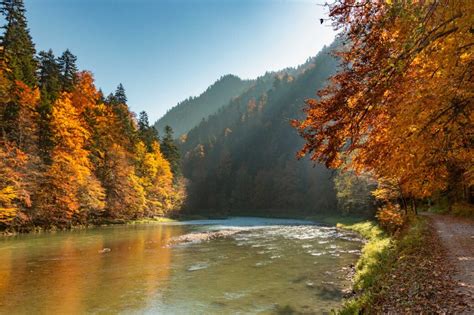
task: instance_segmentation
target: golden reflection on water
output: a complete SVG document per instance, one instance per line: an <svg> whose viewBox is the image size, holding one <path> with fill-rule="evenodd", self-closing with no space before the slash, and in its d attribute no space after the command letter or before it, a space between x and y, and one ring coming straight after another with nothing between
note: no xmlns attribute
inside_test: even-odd
<svg viewBox="0 0 474 315"><path fill-rule="evenodd" d="M14 314L21 313L79 314L92 311L96 312L127 309L132 310L142 309L148 301L152 301L154 296L169 283L172 256L171 249L166 245L171 237L183 233L181 227L159 225L125 229L113 229L102 231L61 233L37 236L32 235L5 241L10 243L6 246L0 241L0 313ZM132 296L123 296L125 291ZM110 247L110 251L102 250Z"/></svg>
<svg viewBox="0 0 474 315"><path fill-rule="evenodd" d="M10 249L10 251L6 250L1 252L0 261L0 296L4 296L8 287L8 286L10 279L12 268L12 261L11 257L12 253Z"/></svg>
<svg viewBox="0 0 474 315"><path fill-rule="evenodd" d="M351 282L344 278L343 268L356 261L357 254L352 251L360 249L360 243L336 237L334 231L316 227L291 226L245 229L235 236L206 242L198 242L186 245L167 246L170 238L187 233L207 229L200 226L154 224L149 225L124 226L68 232L48 233L0 239L0 314L80 314L89 313L106 314L152 312L178 314L200 313L205 314L221 314L274 312L277 306L291 305L298 313L314 310L318 313L327 312L338 305L342 297L341 290Z"/></svg>

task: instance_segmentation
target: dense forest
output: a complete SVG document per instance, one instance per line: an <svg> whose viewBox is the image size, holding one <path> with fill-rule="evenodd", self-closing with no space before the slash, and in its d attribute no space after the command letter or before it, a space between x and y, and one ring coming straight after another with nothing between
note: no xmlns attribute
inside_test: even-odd
<svg viewBox="0 0 474 315"><path fill-rule="evenodd" d="M295 154L303 142L290 124L290 120L301 116L303 100L314 95L314 88L323 87L328 77L336 72L337 62L329 53L332 47L327 47L315 58L310 59L306 64L300 67L301 71L283 71L276 73L269 73L257 79L251 88L234 99L227 105L203 121L186 135L180 144L181 153L183 157L183 170L185 177L190 180L187 206L192 212L213 211L220 213L264 213L268 214L290 210L310 212L319 212L336 210L336 194L333 182L333 174L324 167L320 166L314 168L310 161L296 161Z"/></svg>
<svg viewBox="0 0 474 315"><path fill-rule="evenodd" d="M147 115L144 111L137 117L129 110L124 87L120 83L115 92L106 97L95 87L92 73L77 70L75 57L68 49L57 58L51 50L36 53L34 44L28 30L23 1L5 0L0 3L5 22L1 39L0 71L0 227L6 229L29 230L34 226L66 228L74 225L131 219L165 214L178 207L184 196L184 190L177 166L179 155L172 139L172 131L168 128L161 142L155 129L149 124Z"/></svg>

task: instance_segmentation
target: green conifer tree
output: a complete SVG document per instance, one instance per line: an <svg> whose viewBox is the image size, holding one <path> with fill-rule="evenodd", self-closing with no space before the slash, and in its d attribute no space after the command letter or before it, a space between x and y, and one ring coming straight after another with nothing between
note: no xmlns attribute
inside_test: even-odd
<svg viewBox="0 0 474 315"><path fill-rule="evenodd" d="M115 101L119 103L120 104L127 104L127 99L124 87L123 87L122 83L120 83L117 88L114 95L115 99Z"/></svg>
<svg viewBox="0 0 474 315"><path fill-rule="evenodd" d="M76 65L77 57L71 53L71 52L68 48L58 59L60 69L61 77L61 82L62 90L70 92L73 88L75 84L76 80L76 75L78 70Z"/></svg>
<svg viewBox="0 0 474 315"><path fill-rule="evenodd" d="M148 152L151 152L153 148L154 143L159 141L158 134L158 133L155 127L149 125L149 121L147 113L145 111L141 111L139 115L138 124L138 130L140 139L141 139L146 146Z"/></svg>
<svg viewBox="0 0 474 315"><path fill-rule="evenodd" d="M178 178L181 172L180 167L180 156L179 151L175 143L173 135L173 129L169 126L165 126L164 130L165 134L161 142L161 151L170 164L171 168L174 178Z"/></svg>
<svg viewBox="0 0 474 315"><path fill-rule="evenodd" d="M38 107L39 117L39 129L38 146L40 155L45 163L50 163L50 154L54 145L51 127L51 113L53 104L59 96L61 91L60 72L60 67L51 49L48 51L41 51L39 54L39 65L38 78L41 94L40 106Z"/></svg>
<svg viewBox="0 0 474 315"><path fill-rule="evenodd" d="M37 63L35 59L35 48L28 30L23 0L2 0L0 11L5 18L6 24L4 27L5 31L1 39L1 45L3 48L3 58L6 60L8 68L11 70L10 75L12 80L19 80L31 87L35 86L37 83L36 75Z"/></svg>

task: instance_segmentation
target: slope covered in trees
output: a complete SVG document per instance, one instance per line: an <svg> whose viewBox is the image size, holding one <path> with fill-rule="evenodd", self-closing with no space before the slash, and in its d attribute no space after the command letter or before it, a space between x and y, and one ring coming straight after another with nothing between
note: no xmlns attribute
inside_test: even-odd
<svg viewBox="0 0 474 315"><path fill-rule="evenodd" d="M242 80L238 77L233 75L225 75L218 80L205 91L197 97L191 97L181 102L172 108L161 118L156 122L155 127L160 133L164 131L166 126L172 127L177 137L186 133L203 119L216 112L221 107L227 104L233 98L239 95L254 83L250 80Z"/></svg>
<svg viewBox="0 0 474 315"><path fill-rule="evenodd" d="M106 98L95 88L92 74L86 71L78 72L76 65L76 57L67 49L58 59L51 50L36 53L27 25L23 0L3 0L0 6L6 22L4 34L1 38L0 81L0 229L28 230L36 226L65 228L73 225L162 215L177 208L183 196L181 181L175 174L179 174L176 150L172 144L160 142L155 129L149 125L146 113L141 113L138 121L128 106L124 88L120 84L115 93ZM161 154L162 146L167 154Z"/></svg>
<svg viewBox="0 0 474 315"><path fill-rule="evenodd" d="M315 213L336 210L336 194L331 172L322 166L313 167L310 161L296 161L295 154L304 143L289 123L291 119L301 117L301 109L306 98L313 96L315 90L324 86L328 77L336 72L337 62L329 53L332 47L322 49L316 58L309 59L308 63L299 68L266 75L257 79L255 85L189 132L180 146L183 157L183 173L190 181L188 193L189 197L187 206L190 212L249 213L276 213L280 211L296 210Z"/></svg>

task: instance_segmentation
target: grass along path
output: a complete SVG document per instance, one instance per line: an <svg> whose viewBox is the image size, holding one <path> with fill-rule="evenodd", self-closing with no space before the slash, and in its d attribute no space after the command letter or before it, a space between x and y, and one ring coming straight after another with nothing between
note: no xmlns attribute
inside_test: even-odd
<svg viewBox="0 0 474 315"><path fill-rule="evenodd" d="M367 239L356 267L356 275L354 279L355 296L347 301L339 313L344 314L374 314L387 313L391 314L434 313L463 313L468 314L473 308L467 303L465 294L459 292L457 282L453 280L454 269L447 259L448 255L430 221L424 217L414 217L403 231L395 237L390 238L381 231L375 223L369 222L341 226L358 232Z"/></svg>

